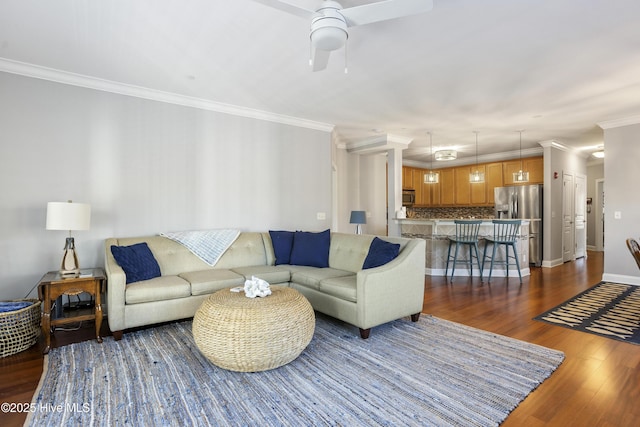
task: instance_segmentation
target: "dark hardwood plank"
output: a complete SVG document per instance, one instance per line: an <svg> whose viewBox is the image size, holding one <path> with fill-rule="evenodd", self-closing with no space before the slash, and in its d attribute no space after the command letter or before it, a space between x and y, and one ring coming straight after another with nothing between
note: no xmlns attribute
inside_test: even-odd
<svg viewBox="0 0 640 427"><path fill-rule="evenodd" d="M640 346L620 342L535 321L532 318L599 282L602 275L603 253L588 252L589 257L550 269L534 268L530 277L524 277L522 286L516 278L492 278L492 284L481 283L479 279L457 278L451 284L441 277L425 277L424 313L563 351L567 358L554 374L524 400L502 424L507 427L516 426L635 426L640 418L640 407L637 403L640 392ZM30 402L42 372L42 342L26 351L0 360L0 402ZM94 338L93 323L88 321L83 328L74 332L57 332L52 339L52 347ZM23 424L26 414L0 414L0 426L18 426ZM108 328L103 324L103 336L109 335Z"/></svg>

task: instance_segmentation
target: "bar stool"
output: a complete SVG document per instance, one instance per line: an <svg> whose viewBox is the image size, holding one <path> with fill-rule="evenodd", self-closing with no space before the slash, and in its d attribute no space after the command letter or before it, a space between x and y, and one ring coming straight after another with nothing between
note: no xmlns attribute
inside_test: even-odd
<svg viewBox="0 0 640 427"><path fill-rule="evenodd" d="M472 251L475 250L475 256L481 279L482 277L482 266L480 262L478 247L478 237L481 220L454 220L456 233L455 236L449 236L449 243L445 276L447 275L450 261L453 261L451 280L453 279L456 264L461 263L468 264L470 269L470 276L473 276L473 255ZM469 258L466 260L458 260L459 246L467 245L469 248ZM453 245L455 245L455 254L451 260L451 250Z"/></svg>
<svg viewBox="0 0 640 427"><path fill-rule="evenodd" d="M485 260L491 244L492 250L490 269L488 281L490 281L494 264L505 265L507 279L509 276L509 266L514 265L509 262L511 258L515 259L515 265L517 268L520 279L520 283L522 283L522 279L518 256L516 247L517 239L517 234L522 221L520 220L493 220L493 236L485 236L486 242L482 262L484 267ZM499 245L505 245L505 259L501 261L495 260L496 256L496 250ZM513 252L513 256L509 256L509 247L511 247Z"/></svg>

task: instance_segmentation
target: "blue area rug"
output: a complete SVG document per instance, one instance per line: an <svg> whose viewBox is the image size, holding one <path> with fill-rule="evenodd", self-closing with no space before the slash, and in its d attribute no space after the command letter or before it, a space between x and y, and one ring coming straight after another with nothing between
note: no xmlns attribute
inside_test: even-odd
<svg viewBox="0 0 640 427"><path fill-rule="evenodd" d="M575 330L635 344L640 344L640 287L638 286L606 282L601 282L561 304L535 317L536 320Z"/></svg>
<svg viewBox="0 0 640 427"><path fill-rule="evenodd" d="M242 373L227 371L212 365L197 349L191 333L191 322L180 322L125 334L121 341L105 338L103 344L88 341L51 350L45 362L45 372L33 400L36 411L28 417L27 426L98 425L298 426L324 425L443 426L494 426L500 424L517 405L558 367L564 357L561 352L428 316L415 323L402 319L373 329L371 339L361 340L356 328L318 314L314 337L309 345L296 360L277 369L255 373Z"/></svg>

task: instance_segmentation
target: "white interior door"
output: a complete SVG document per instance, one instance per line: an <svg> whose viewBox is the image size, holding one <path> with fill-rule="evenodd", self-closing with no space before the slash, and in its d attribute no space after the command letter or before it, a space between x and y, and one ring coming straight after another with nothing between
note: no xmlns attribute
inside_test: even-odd
<svg viewBox="0 0 640 427"><path fill-rule="evenodd" d="M562 215L563 223L563 262L571 261L575 259L574 225L574 206L575 202L574 193L574 175L567 173L563 173L563 211Z"/></svg>
<svg viewBox="0 0 640 427"><path fill-rule="evenodd" d="M574 195L575 199L574 206L575 254L575 258L585 257L587 255L586 248L586 180L586 175L575 174Z"/></svg>

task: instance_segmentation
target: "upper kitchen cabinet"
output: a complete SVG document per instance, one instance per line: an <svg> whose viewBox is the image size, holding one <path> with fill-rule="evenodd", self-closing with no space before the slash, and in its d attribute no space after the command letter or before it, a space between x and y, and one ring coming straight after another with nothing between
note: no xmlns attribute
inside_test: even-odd
<svg viewBox="0 0 640 427"><path fill-rule="evenodd" d="M543 161L543 157L535 157L533 158L526 158L504 162L503 165L503 169L504 185L512 185L516 184L513 179L513 173L519 171L522 164L522 170L529 173L529 180L526 184L544 184Z"/></svg>
<svg viewBox="0 0 640 427"><path fill-rule="evenodd" d="M439 205L447 206L450 205L454 205L455 201L455 168L439 169L438 171L439 175L440 195L440 201Z"/></svg>
<svg viewBox="0 0 640 427"><path fill-rule="evenodd" d="M402 188L405 189L414 189L413 184L413 168L404 166L402 168Z"/></svg>
<svg viewBox="0 0 640 427"><path fill-rule="evenodd" d="M504 186L503 173L503 162L498 162L496 163L490 163L485 165L486 169L485 176L486 190L486 194L487 204L492 205L494 204L494 190L496 187L500 187Z"/></svg>

